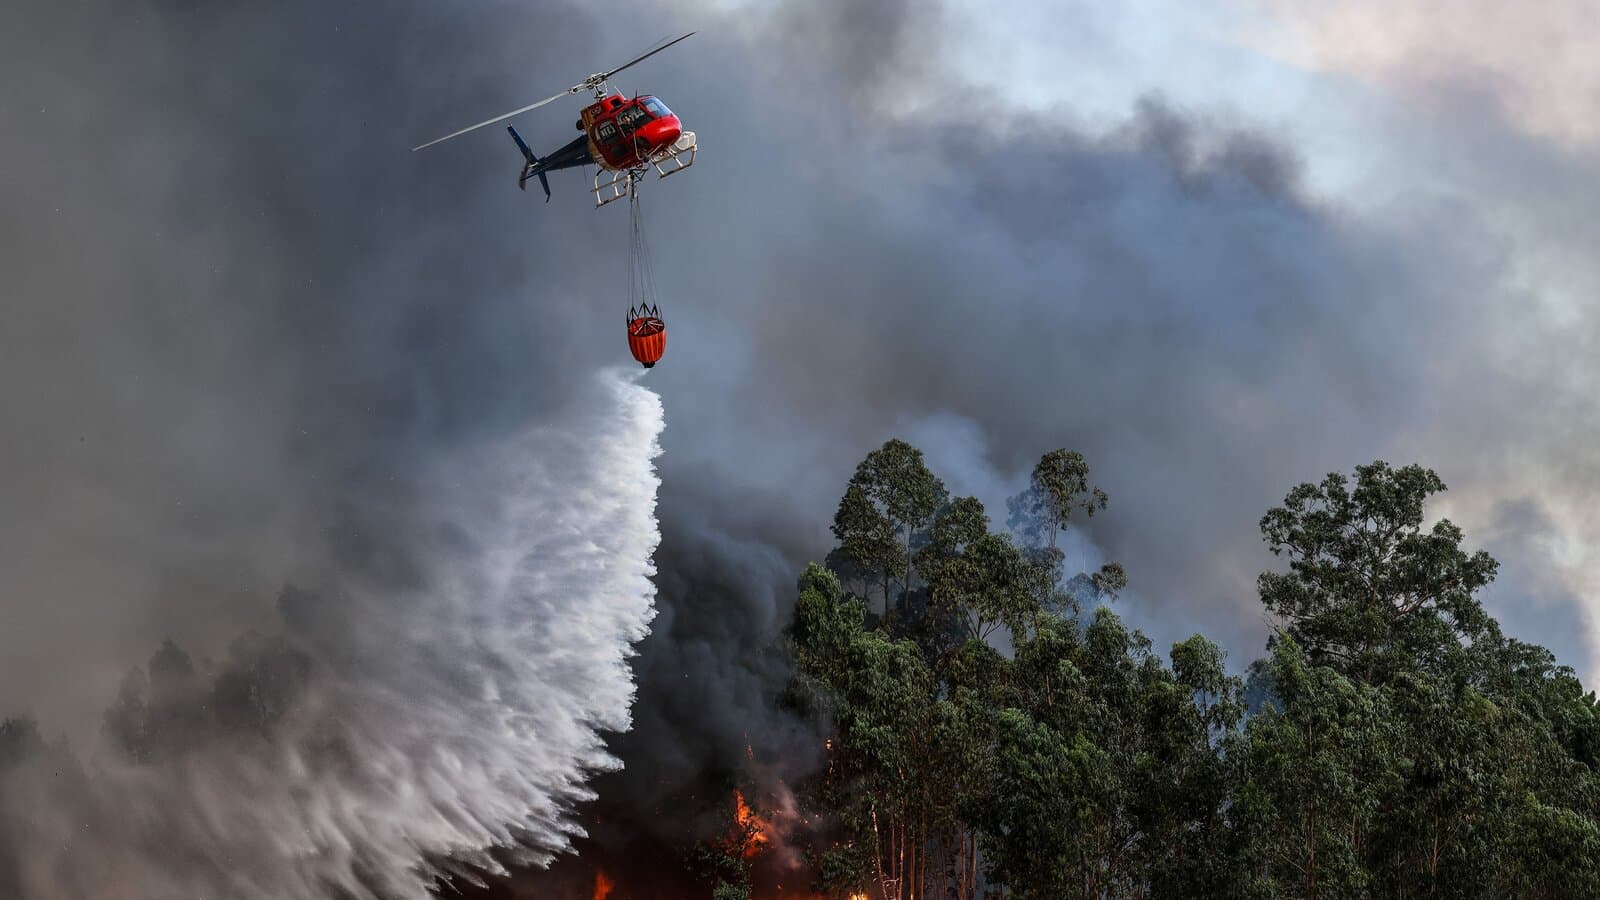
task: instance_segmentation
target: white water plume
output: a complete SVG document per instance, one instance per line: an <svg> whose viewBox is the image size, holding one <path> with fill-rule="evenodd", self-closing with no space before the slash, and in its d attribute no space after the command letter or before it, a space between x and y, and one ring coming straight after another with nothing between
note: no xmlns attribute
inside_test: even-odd
<svg viewBox="0 0 1600 900"><path fill-rule="evenodd" d="M549 859L577 831L568 814L591 773L617 765L604 747L602 731L627 729L634 688L627 660L653 615L657 438L664 424L660 399L629 376L608 370L577 410L500 444L447 459L423 478L421 524L404 527L416 587L388 592L343 582L337 601L285 592L286 638L242 638L222 663L194 663L168 646L128 686L108 721L125 746L80 765L64 750L39 744L0 754L0 891L43 900L207 898L425 897L431 880L498 866L483 850L494 846L523 861Z"/></svg>

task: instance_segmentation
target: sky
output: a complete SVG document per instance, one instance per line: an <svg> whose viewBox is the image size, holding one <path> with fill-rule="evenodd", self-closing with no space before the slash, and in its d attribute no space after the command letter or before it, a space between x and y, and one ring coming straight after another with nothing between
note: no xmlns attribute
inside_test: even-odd
<svg viewBox="0 0 1600 900"><path fill-rule="evenodd" d="M490 128L414 155L413 145L556 91L670 33L699 33L617 79L623 90L657 93L700 137L697 165L642 196L670 340L666 360L639 382L661 402L656 520L654 620L637 648L632 732L610 740L625 769L600 783L638 805L743 751L793 746L795 726L768 708L784 671L766 650L786 619L797 571L829 550L831 512L855 463L890 436L913 440L954 492L978 495L995 512L1041 454L1061 446L1083 452L1111 504L1074 538L1081 562L1121 561L1131 581L1118 610L1163 647L1200 630L1244 667L1267 638L1253 580L1272 564L1256 523L1295 484L1376 459L1432 466L1451 489L1431 506L1502 562L1484 602L1512 635L1547 645L1590 684L1600 673L1596 329L1600 70L1581 44L1597 13L1571 0L1505 13L1500 3L1271 0L1090 2L629 0L603 14L570 2L43 3L0 8L0 282L7 318L0 335L0 660L0 715L29 715L80 759L104 760L106 713L167 640L223 674L241 634L288 635L316 660L350 634L387 635L386 591L409 616L474 553L491 554L518 530L433 530L463 513L441 472L474 464L484 484L528 485L500 449L594 411L596 373L625 359L626 209L592 209L584 172L552 173L552 202L513 189L520 159L502 131ZM286 613L286 585L355 597L351 613L308 623ZM570 140L576 101L517 120L537 153ZM637 635L635 618L595 645L602 669ZM554 487L530 489L529 519L566 502ZM540 652L571 660L566 639L553 633ZM360 685L393 691L381 672Z"/></svg>
<svg viewBox="0 0 1600 900"><path fill-rule="evenodd" d="M1592 346L1596 276L1591 209L1597 148L1591 112L1600 76L1579 42L1596 13L1583 3L1562 3L1514 14L1492 3L1142 2L1130 3L943 4L917 13L905 45L864 87L877 117L916 119L964 135L986 127L1004 136L984 169L1036 163L1038 120L1046 120L1081 138L1117 141L1140 127L1140 111L1152 104L1184 121L1198 154L1211 142L1256 138L1280 160L1296 205L1323 228L1364 243L1361 270L1327 274L1326 282L1360 290L1323 310L1330 328L1363 331L1348 349L1357 355L1379 351L1368 366L1352 356L1352 371L1325 370L1333 387L1388 366L1371 396L1351 399L1356 417L1339 439L1368 456L1424 463L1439 469L1454 490L1435 506L1501 555L1506 571L1489 598L1493 610L1529 638L1551 644L1585 676L1593 672L1595 560L1591 554L1593 457L1585 440L1594 420ZM1270 340L1274 335L1220 302L1202 328ZM1073 178L1047 161L1017 180L1038 179L1040 206L1052 199L1049 184ZM1298 479L1349 466L1305 446ZM1236 375L1272 351L1232 344ZM1200 265L1252 264L1219 250L1196 260ZM1250 407L1253 399L1235 383L1227 401ZM1229 446L1244 461L1260 456L1261 449ZM960 183L964 174L946 168L934 177ZM1387 242L1404 261L1371 251ZM1276 299L1291 307L1303 285ZM828 45L832 36L812 31L805 35Z"/></svg>
<svg viewBox="0 0 1600 900"><path fill-rule="evenodd" d="M745 83L775 115L764 124L817 151L776 177L825 195L782 207L881 223L860 240L830 242L784 230L784 281L820 292L766 315L807 330L824 316L837 324L831 350L846 378L787 368L778 380L800 408L823 403L833 429L881 436L931 419L966 420L984 440L997 480L1013 484L1034 451L1062 442L1088 452L1114 502L1090 536L1135 573L1130 608L1141 625L1167 639L1200 628L1247 657L1266 628L1253 614L1253 574L1268 564L1254 534L1255 519L1293 483L1375 458L1434 466L1452 489L1433 506L1502 559L1503 575L1486 599L1515 634L1549 644L1585 677L1594 672L1593 431L1592 303L1598 272L1591 250L1595 144L1568 108L1595 85L1576 37L1584 8L1571 3L1506 18L1489 5L1152 2L836 7L762 17L763 3L724 7L743 40L767 48ZM925 389L866 390L858 403L831 403L845 382L890 385L875 340L925 341L917 375ZM1037 314L1059 330L1061 359L1028 366L1007 316ZM1069 392L1042 409L1009 410L1007 394L1050 386ZM981 304L995 313L971 329L966 309ZM851 460L832 462L835 485ZM899 314L920 317L897 332Z"/></svg>

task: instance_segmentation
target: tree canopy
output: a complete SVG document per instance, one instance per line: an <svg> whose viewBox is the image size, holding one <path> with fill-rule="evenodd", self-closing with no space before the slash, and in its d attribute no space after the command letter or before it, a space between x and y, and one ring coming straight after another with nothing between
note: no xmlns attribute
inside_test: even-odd
<svg viewBox="0 0 1600 900"><path fill-rule="evenodd" d="M1477 598L1497 569L1449 520L1428 523L1425 503L1445 486L1430 469L1376 462L1295 487L1260 522L1265 544L1287 564L1259 575L1259 597L1275 628L1265 656L1233 675L1222 647L1197 634L1160 653L1108 605L1130 582L1123 567L1110 561L1091 573L1065 573L1056 538L1077 520L1109 508L1081 455L1062 449L1043 455L1026 490L1008 503L1007 531L996 531L977 498L951 498L914 448L893 440L863 460L839 505L831 565L807 568L786 640L794 655L797 688L828 731L829 763L800 793L809 810L832 824L817 856L818 888L830 897L916 898L1293 897L1600 897L1600 730L1595 697L1545 649L1506 637ZM872 615L873 591L887 615Z"/></svg>

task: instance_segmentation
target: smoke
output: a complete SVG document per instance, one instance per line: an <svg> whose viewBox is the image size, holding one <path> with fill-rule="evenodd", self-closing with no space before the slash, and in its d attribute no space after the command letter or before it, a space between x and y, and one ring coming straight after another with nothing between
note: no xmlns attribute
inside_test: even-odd
<svg viewBox="0 0 1600 900"><path fill-rule="evenodd" d="M628 659L653 615L657 438L664 422L659 397L616 371L606 371L568 411L500 441L441 457L417 479L425 516L409 527L389 529L386 552L404 554L411 568L407 587L360 578L284 592L279 604L286 628L279 636L246 635L218 663L195 662L170 642L127 681L107 720L110 751L85 764L20 732L0 736L0 872L0 895L41 899L212 896L241 898L424 897L434 875L502 870L485 848L509 848L499 859L542 864L579 832L568 815L592 773L616 767L601 732L627 730L634 691Z"/></svg>
<svg viewBox="0 0 1600 900"><path fill-rule="evenodd" d="M1580 0L1560 0L1542 5L1538 15L1518 15L1499 4L1467 0L1426 3L1351 2L1332 6L1300 0L1246 0L1245 8L1256 7L1267 21L1247 37L1267 54L1287 58L1299 64L1343 73L1396 90L1426 106L1483 118L1499 118L1513 128L1564 145L1593 150L1600 139L1592 117L1592 101L1600 81L1600 66L1573 46L1593 10Z"/></svg>

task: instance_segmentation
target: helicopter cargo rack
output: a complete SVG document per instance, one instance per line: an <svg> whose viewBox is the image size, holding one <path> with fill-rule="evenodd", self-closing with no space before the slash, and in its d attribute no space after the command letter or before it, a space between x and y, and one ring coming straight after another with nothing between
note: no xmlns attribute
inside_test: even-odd
<svg viewBox="0 0 1600 900"><path fill-rule="evenodd" d="M624 170L613 170L599 167L595 172L592 190L598 208L633 195L636 183L643 178L646 170L643 165L635 168ZM647 161L657 171L659 180L682 171L693 165L697 154L697 140L693 131L685 131L670 145Z"/></svg>

